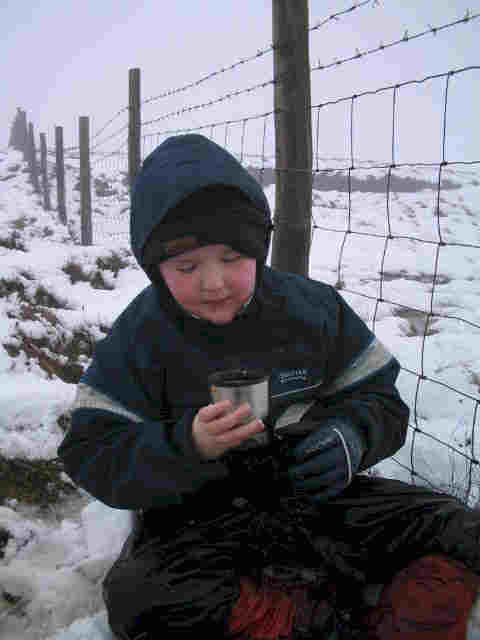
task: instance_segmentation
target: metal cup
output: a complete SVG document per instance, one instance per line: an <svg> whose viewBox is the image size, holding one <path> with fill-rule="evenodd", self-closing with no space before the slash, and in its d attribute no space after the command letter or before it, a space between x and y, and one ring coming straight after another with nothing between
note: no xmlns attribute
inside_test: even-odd
<svg viewBox="0 0 480 640"><path fill-rule="evenodd" d="M234 410L244 403L249 403L251 410L251 414L244 422L249 422L255 417L263 419L269 414L270 380L269 374L262 370L232 369L213 373L208 379L210 391L213 402L219 402L225 400L230 400ZM267 444L269 440L267 431L254 435L251 439L247 440L248 446L255 446Z"/></svg>

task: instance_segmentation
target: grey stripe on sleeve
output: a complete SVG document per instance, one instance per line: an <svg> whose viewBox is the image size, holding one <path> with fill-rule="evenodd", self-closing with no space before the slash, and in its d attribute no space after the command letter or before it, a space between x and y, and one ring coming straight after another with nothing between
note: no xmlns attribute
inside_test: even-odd
<svg viewBox="0 0 480 640"><path fill-rule="evenodd" d="M144 420L134 413L126 409L122 405L108 397L108 396L80 382L77 386L76 396L73 403L72 410L83 408L107 410L127 418L135 422L141 422Z"/></svg>
<svg viewBox="0 0 480 640"><path fill-rule="evenodd" d="M389 363L392 359L392 355L376 337L361 354L327 387L322 390L322 395L330 395L338 392L354 384L378 371Z"/></svg>
<svg viewBox="0 0 480 640"><path fill-rule="evenodd" d="M308 402L300 403L295 403L289 406L279 417L275 423L274 430L278 429L290 424L294 423L299 422L308 411L313 405L315 401Z"/></svg>

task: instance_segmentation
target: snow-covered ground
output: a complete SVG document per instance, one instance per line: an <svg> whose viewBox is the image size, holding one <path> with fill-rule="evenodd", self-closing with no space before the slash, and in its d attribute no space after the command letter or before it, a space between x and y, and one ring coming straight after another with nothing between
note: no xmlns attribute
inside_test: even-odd
<svg viewBox="0 0 480 640"><path fill-rule="evenodd" d="M436 173L427 169L397 171L399 177L431 180L434 188L411 192L375 193L353 192L350 202L347 193L320 190L314 191L314 230L311 255L311 277L331 283L343 282L342 293L402 363L399 390L412 409L412 422L420 431L411 430L408 442L395 458L378 465L378 473L410 481L412 464L419 482L428 481L476 504L480 482L475 466L470 478L467 454L479 455L472 433L480 387L480 263L476 246L480 245L480 182L477 169L444 169L444 177L459 183L461 187L440 192L440 217L436 217ZM56 211L44 212L39 195L34 195L20 154L10 150L0 153L0 465L3 460L53 460L64 433L79 371L88 364L93 343L148 281L137 266L128 249L128 193L118 161L93 164L94 247L80 246L78 175L74 160L67 164L67 227L58 223ZM102 578L116 556L130 528L130 514L104 506L81 491L68 492L69 480L62 476L64 495L48 506L35 506L0 493L0 606L0 637L4 640L111 640L100 592ZM273 207L274 186L267 186L265 191ZM379 177L382 172L373 168L365 173ZM346 236L333 230L351 230Z"/></svg>

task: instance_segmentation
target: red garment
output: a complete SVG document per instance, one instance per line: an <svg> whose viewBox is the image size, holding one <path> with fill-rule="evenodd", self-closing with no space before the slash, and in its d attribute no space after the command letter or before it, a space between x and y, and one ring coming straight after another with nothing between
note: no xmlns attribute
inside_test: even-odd
<svg viewBox="0 0 480 640"><path fill-rule="evenodd" d="M259 586L249 578L243 576L240 580L240 595L233 608L229 618L229 633L246 637L252 640L273 640L290 637L294 629L307 630L318 624L320 618L329 617L324 610L326 603L318 603L309 598L308 587L300 585L293 587L279 586L266 582Z"/></svg>
<svg viewBox="0 0 480 640"><path fill-rule="evenodd" d="M480 578L461 563L441 555L429 555L418 560L396 574L390 585L385 588L376 607L370 612L365 621L365 640L451 640L465 640L468 619L480 588ZM321 628L331 613L330 605L325 601L316 602L310 598L308 585L282 585L266 580L260 587L251 579L243 577L240 582L240 593L229 618L229 630L232 634L252 640L277 640L291 637L294 630L306 631Z"/></svg>
<svg viewBox="0 0 480 640"><path fill-rule="evenodd" d="M378 607L369 615L368 624L371 640L465 640L468 619L480 586L480 578L461 563L441 555L430 555L417 560L397 574L389 586L382 593Z"/></svg>

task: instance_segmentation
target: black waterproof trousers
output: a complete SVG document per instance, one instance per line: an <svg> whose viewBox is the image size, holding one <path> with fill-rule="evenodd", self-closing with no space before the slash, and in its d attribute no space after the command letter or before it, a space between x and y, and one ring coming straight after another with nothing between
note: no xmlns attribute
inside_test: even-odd
<svg viewBox="0 0 480 640"><path fill-rule="evenodd" d="M358 603L362 589L366 584L389 582L393 575L415 559L431 553L440 553L460 561L480 574L480 512L470 509L451 496L394 480L369 476L358 476L340 497L315 507L299 499L287 498L272 511L262 511L247 501L235 501L227 511L205 520L185 523L175 531L164 522L168 534L151 537L141 522L126 542L120 555L104 580L104 595L111 627L116 636L124 640L150 640L154 638L199 638L204 631L210 640L226 637L226 622L239 593L239 577L246 575L259 575L264 567L276 566L307 569L313 578L312 588L321 596L322 583L335 584L340 608L349 600ZM340 634L336 637L360 637L353 635Z"/></svg>

